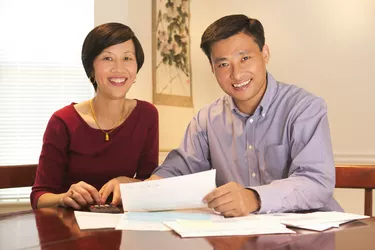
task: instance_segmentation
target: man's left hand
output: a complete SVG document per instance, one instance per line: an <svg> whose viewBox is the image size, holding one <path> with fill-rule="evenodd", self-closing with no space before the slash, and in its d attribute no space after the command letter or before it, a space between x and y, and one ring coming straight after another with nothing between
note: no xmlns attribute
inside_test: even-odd
<svg viewBox="0 0 375 250"><path fill-rule="evenodd" d="M245 216L252 212L257 211L259 207L256 191L246 189L239 184L235 182L231 182L217 188L213 191L205 196L204 200L208 205L209 208L213 208L215 211L219 212L226 217L230 217Z"/></svg>

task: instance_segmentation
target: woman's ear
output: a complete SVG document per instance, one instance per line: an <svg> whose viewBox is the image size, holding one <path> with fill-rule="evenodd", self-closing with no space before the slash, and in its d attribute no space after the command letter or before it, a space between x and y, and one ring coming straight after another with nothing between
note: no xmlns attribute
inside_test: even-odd
<svg viewBox="0 0 375 250"><path fill-rule="evenodd" d="M93 83L95 82L95 75L94 71L92 71L89 78L90 82Z"/></svg>

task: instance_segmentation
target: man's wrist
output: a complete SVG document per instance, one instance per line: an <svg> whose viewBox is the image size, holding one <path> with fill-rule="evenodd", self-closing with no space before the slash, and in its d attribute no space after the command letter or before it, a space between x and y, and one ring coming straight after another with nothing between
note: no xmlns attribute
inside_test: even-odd
<svg viewBox="0 0 375 250"><path fill-rule="evenodd" d="M255 199L256 203L256 208L253 212L252 210L252 213L256 213L256 212L260 211L261 207L261 200L259 195L257 191L253 189L249 188L245 188L250 191L251 191Z"/></svg>

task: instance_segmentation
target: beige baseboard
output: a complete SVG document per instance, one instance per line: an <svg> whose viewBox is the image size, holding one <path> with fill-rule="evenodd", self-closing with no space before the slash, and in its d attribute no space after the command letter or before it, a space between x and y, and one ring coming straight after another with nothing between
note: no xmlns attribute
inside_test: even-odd
<svg viewBox="0 0 375 250"><path fill-rule="evenodd" d="M334 157L336 165L337 164L356 164L371 165L375 164L375 154L371 154L351 153L334 153Z"/></svg>

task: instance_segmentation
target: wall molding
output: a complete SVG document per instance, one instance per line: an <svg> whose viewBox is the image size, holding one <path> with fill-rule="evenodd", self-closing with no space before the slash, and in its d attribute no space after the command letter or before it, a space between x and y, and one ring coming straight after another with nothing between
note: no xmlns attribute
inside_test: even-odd
<svg viewBox="0 0 375 250"><path fill-rule="evenodd" d="M334 153L334 157L336 165L337 164L362 164L366 165L366 164L370 165L375 164L375 153L372 154L368 153Z"/></svg>

